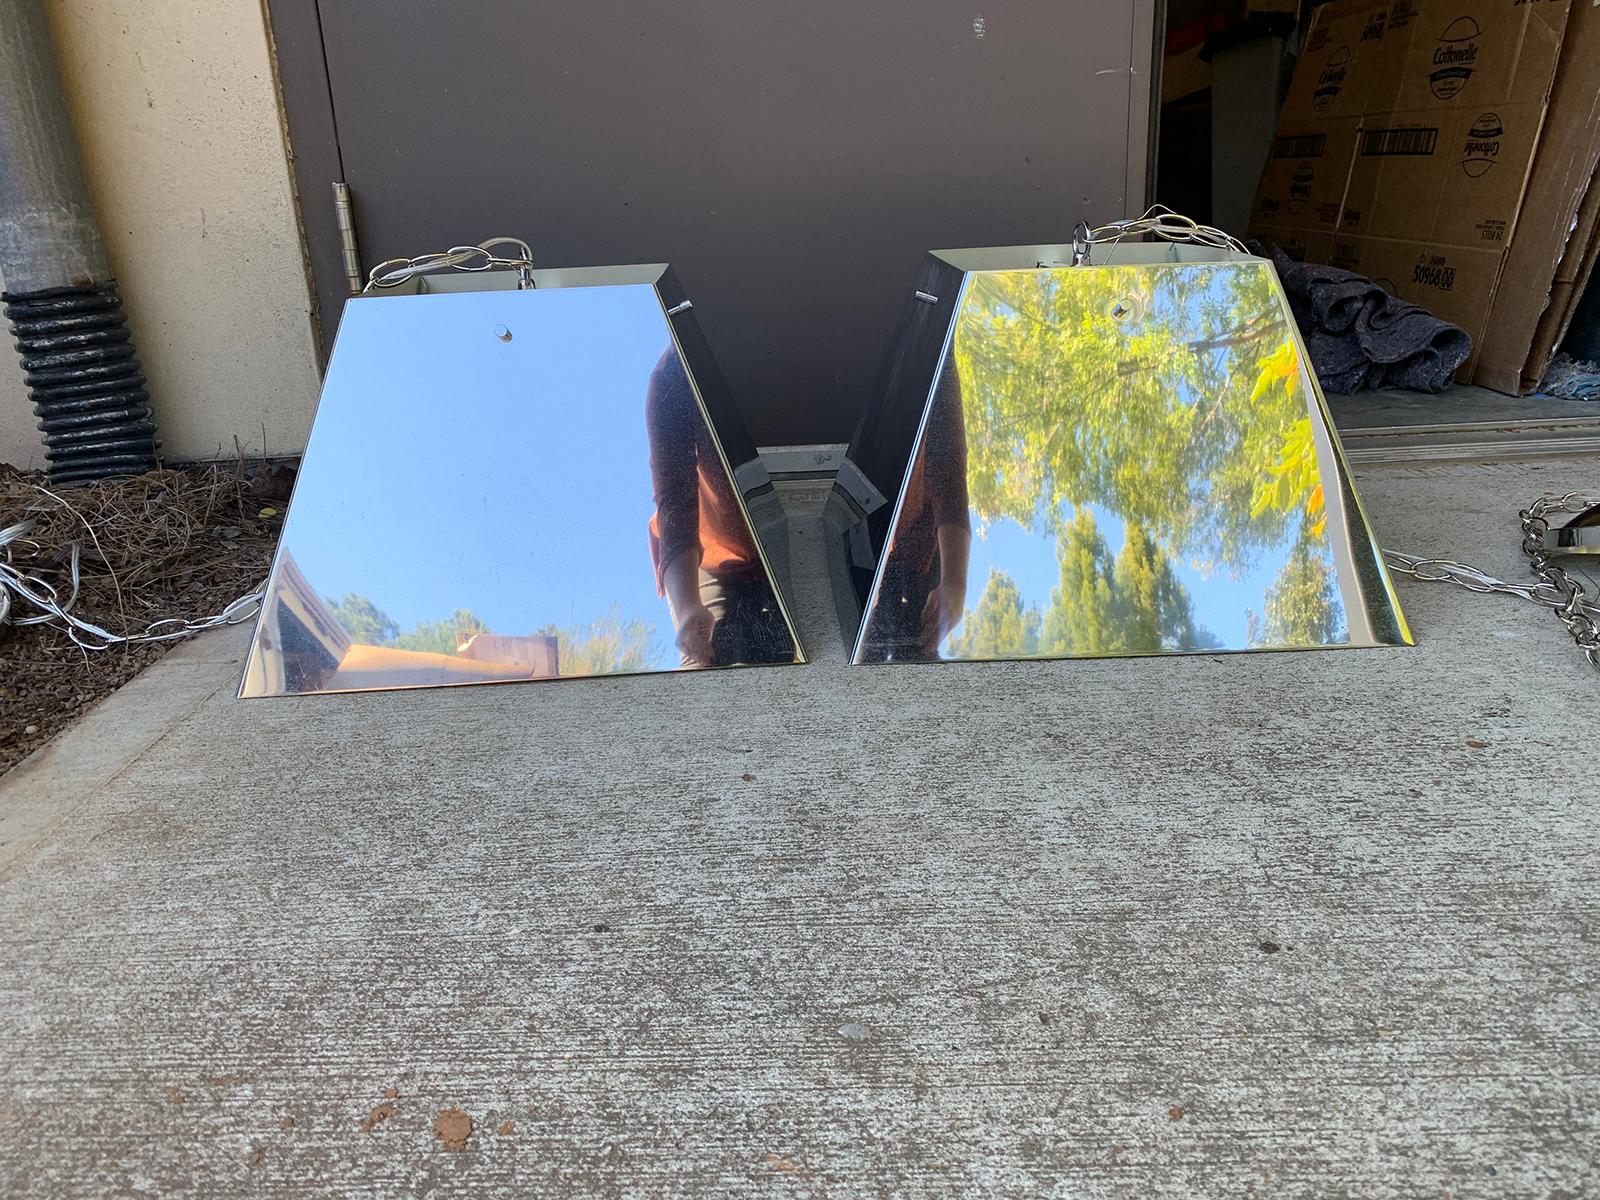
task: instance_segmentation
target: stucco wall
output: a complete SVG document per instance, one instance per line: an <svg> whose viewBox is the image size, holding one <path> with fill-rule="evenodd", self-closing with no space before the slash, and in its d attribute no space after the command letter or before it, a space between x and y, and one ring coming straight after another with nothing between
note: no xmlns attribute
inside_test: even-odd
<svg viewBox="0 0 1600 1200"><path fill-rule="evenodd" d="M318 387L307 288L261 8L257 0L50 0L52 30L88 179L146 372L167 458L232 456L235 436L248 453L296 451L303 447ZM43 466L43 454L13 349L7 337L0 355L0 461Z"/></svg>

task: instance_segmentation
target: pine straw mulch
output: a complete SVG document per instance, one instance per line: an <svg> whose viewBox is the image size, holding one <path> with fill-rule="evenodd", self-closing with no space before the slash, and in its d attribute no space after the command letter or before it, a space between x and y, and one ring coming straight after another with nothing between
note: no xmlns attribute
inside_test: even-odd
<svg viewBox="0 0 1600 1200"><path fill-rule="evenodd" d="M76 541L80 556L80 589L71 613L116 635L137 631L162 618L198 619L215 614L260 583L269 568L294 474L292 465L238 462L158 470L136 477L51 487L44 472L25 472L0 463L0 529L30 518L39 523L24 539L0 550L13 566L51 581L63 599L69 594L69 546ZM0 775L180 642L170 641L86 652L53 626L0 626ZM26 617L38 611L16 600L10 616Z"/></svg>

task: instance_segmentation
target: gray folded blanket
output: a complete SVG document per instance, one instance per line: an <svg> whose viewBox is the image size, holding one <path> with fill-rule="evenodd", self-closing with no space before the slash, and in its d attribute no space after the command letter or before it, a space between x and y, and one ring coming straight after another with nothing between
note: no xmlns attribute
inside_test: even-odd
<svg viewBox="0 0 1600 1200"><path fill-rule="evenodd" d="M1372 281L1351 271L1325 265L1295 262L1275 247L1271 253L1317 376L1326 392L1347 393L1370 388L1401 388L1433 393L1443 391L1472 352L1472 339L1463 328L1439 319L1422 307L1396 298ZM1266 256L1258 243L1250 245L1253 252Z"/></svg>

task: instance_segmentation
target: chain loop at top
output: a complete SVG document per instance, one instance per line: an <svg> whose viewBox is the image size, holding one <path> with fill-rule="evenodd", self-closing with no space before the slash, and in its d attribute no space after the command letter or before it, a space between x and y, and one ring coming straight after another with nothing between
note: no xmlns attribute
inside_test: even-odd
<svg viewBox="0 0 1600 1200"><path fill-rule="evenodd" d="M1085 265L1089 263L1091 249L1098 244L1116 244L1125 238L1146 235L1165 242L1200 245L1247 255L1251 252L1239 239L1218 228L1201 224L1162 205L1151 205L1139 218L1121 220L1090 228L1081 221L1074 230L1072 265Z"/></svg>
<svg viewBox="0 0 1600 1200"><path fill-rule="evenodd" d="M363 294L379 289L394 288L416 276L450 270L477 272L495 269L512 269L518 272L520 289L533 288L533 256L531 248L523 239L499 235L476 245L455 246L446 251L425 254L411 258L394 258L377 264L369 273ZM508 244L521 248L521 257L497 257L489 248Z"/></svg>

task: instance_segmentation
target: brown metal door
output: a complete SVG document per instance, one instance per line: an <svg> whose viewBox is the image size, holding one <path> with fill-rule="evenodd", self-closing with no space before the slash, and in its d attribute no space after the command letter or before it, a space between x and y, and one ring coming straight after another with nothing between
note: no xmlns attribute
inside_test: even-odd
<svg viewBox="0 0 1600 1200"><path fill-rule="evenodd" d="M868 393L923 253L932 248L1068 240L1076 220L1105 221L1143 206L1154 0L1094 4L1086 0L683 0L676 3L530 0L271 0L303 205L328 337L343 293L328 188L341 171L353 191L363 266L505 233L530 239L542 266L671 261L758 442L776 444L846 441Z"/></svg>

